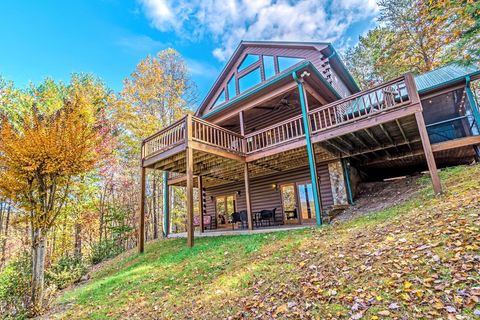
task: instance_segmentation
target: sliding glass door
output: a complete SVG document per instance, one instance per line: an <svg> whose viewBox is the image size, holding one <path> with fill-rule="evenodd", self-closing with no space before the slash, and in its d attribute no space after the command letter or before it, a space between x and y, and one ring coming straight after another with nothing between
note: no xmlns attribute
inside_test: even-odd
<svg viewBox="0 0 480 320"><path fill-rule="evenodd" d="M300 209L301 214L301 219L303 223L308 222L314 222L316 217L313 190L311 182L305 182L303 183L297 183L297 188L298 198Z"/></svg>
<svg viewBox="0 0 480 320"><path fill-rule="evenodd" d="M216 204L216 209L217 227L224 227L229 224L231 220L231 215L236 211L235 195L226 195L224 196L218 196L215 198Z"/></svg>
<svg viewBox="0 0 480 320"><path fill-rule="evenodd" d="M295 188L295 183L288 183L290 184L285 184L281 186L281 190L282 204L284 215L284 219L285 223L293 223L295 224L299 222L298 211L297 198Z"/></svg>
<svg viewBox="0 0 480 320"><path fill-rule="evenodd" d="M310 181L305 181L301 182L294 182L281 185L280 189L281 193L282 205L284 215L285 223L314 223L316 220L316 215L314 201L313 188Z"/></svg>

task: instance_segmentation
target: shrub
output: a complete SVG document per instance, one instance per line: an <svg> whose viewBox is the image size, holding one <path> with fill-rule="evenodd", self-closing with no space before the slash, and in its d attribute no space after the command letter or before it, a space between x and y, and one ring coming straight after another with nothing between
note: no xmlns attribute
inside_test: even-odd
<svg viewBox="0 0 480 320"><path fill-rule="evenodd" d="M0 273L0 314L7 319L10 318L15 318L19 319L26 318L27 314L31 287L31 261L29 253L24 253L8 263Z"/></svg>
<svg viewBox="0 0 480 320"><path fill-rule="evenodd" d="M123 247L119 245L116 241L112 240L105 240L96 244L92 247L92 251L91 260L92 264L97 264L105 260L112 258L116 256L124 251Z"/></svg>
<svg viewBox="0 0 480 320"><path fill-rule="evenodd" d="M79 281L83 275L87 273L87 267L82 261L82 260L73 256L67 256L63 256L54 264L48 269L47 269L45 274L46 278L46 283L55 285L57 288L62 289L74 283Z"/></svg>

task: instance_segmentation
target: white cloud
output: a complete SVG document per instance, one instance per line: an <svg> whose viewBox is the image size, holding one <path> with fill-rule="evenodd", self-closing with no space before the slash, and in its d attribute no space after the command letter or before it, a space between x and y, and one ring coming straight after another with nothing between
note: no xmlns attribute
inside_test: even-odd
<svg viewBox="0 0 480 320"><path fill-rule="evenodd" d="M161 31L172 31L183 38L193 41L207 36L212 38L217 45L213 52L214 56L222 61L227 60L241 40L276 40L321 41L332 42L344 37L349 26L356 21L370 18L376 15L378 10L375 0L341 0L337 1L321 0L205 0L139 0L142 4L145 12L154 27Z"/></svg>

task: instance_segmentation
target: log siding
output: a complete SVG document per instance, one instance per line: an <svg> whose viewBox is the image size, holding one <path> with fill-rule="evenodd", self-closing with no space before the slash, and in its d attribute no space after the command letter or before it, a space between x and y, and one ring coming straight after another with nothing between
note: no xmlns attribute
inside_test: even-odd
<svg viewBox="0 0 480 320"><path fill-rule="evenodd" d="M252 208L253 212L257 212L264 209L270 209L277 208L276 213L276 221L283 221L283 215L280 185L290 183L308 181L310 180L309 167L303 167L291 171L279 173L251 180L250 185ZM246 210L246 200L244 186L242 183L230 184L212 187L205 189L206 199L206 210L205 215L212 216L214 227L216 224L216 218L215 197L233 194L236 195L236 211ZM334 202L328 168L328 164L322 163L317 166L321 197L324 210L327 210L333 206ZM278 186L275 190L272 186L274 184ZM240 196L236 193L240 190Z"/></svg>

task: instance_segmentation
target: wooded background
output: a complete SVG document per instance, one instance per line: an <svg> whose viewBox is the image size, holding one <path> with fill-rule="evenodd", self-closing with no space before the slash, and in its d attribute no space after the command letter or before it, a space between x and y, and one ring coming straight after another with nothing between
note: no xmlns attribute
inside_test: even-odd
<svg viewBox="0 0 480 320"><path fill-rule="evenodd" d="M73 74L68 84L49 79L24 89L17 88L14 83L0 77L0 247L0 314L11 316L42 314L56 289L65 287L83 277L88 267L136 246L140 182L139 168L141 140L192 111L198 103L196 88L190 79L185 61L174 49L167 49L141 60L131 75L125 78L122 91L116 93L107 88L101 79L91 74ZM418 74L452 62L467 64L478 63L480 56L480 1L379 0L380 13L378 26L359 39L358 44L344 52L343 60L361 87L365 88L411 71ZM148 171L147 184L146 241L162 237L163 180L161 172ZM174 187L171 193L171 224L177 232L185 229L185 197L183 189Z"/></svg>

